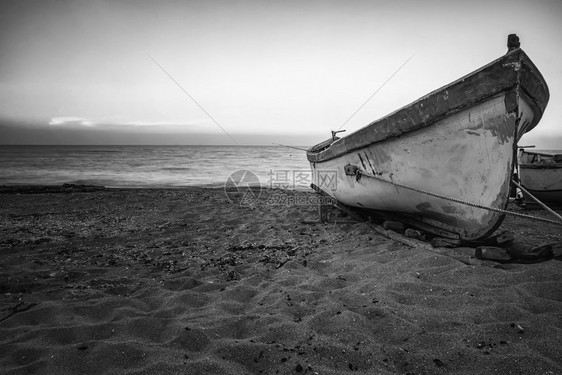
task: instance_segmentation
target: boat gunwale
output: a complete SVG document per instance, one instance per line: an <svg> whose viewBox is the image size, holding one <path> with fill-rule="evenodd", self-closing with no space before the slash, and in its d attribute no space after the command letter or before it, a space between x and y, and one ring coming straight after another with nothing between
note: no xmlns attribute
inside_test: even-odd
<svg viewBox="0 0 562 375"><path fill-rule="evenodd" d="M541 118L549 98L549 90L543 76L534 64L522 49L518 48L508 53L478 69L458 79L427 94L413 102L367 125L345 137L334 141L324 141L310 148L307 152L307 157L310 162L322 162L336 158L358 149L426 127L463 110L478 104L502 93L511 98L516 98L521 94L529 99L535 113L533 123L527 130L531 130ZM448 96L464 97L463 93L470 89L485 85L481 82L490 78L495 79L492 88L470 100L457 100L457 104L450 107L445 106L438 108L433 104L433 111L426 111L426 119L421 121L414 121L413 117L421 116L425 103L431 108L433 100L444 93ZM517 107L518 103L506 103L508 112L514 111ZM376 137L366 137L364 133L374 133ZM400 120L405 118L404 124L400 124ZM505 67L512 67L505 73ZM498 75L498 69L505 74ZM489 75L482 78L480 74ZM521 82L521 78L525 78L525 82Z"/></svg>
<svg viewBox="0 0 562 375"><path fill-rule="evenodd" d="M530 151L525 148L524 148L520 151L523 153L535 155L538 155L550 157L562 156L562 152L556 151L555 153L554 151L542 150ZM525 163L528 164L533 164L531 163Z"/></svg>

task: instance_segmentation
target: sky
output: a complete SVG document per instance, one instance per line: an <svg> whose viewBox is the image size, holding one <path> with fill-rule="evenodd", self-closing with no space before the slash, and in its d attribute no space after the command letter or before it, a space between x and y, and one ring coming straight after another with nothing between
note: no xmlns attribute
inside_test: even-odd
<svg viewBox="0 0 562 375"><path fill-rule="evenodd" d="M138 144L263 144L280 143L310 145L321 141L343 125L348 134L505 54L507 35L515 32L521 39L521 46L539 68L550 87L550 102L540 124L522 140L539 148L562 149L562 0L475 0L458 2L445 0L293 1L214 0L198 1L160 0L0 0L0 144ZM374 96L353 116L374 92Z"/></svg>

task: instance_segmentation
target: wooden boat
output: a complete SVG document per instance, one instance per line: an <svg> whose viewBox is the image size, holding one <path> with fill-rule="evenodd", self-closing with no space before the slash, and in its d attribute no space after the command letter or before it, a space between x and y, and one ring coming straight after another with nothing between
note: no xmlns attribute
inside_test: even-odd
<svg viewBox="0 0 562 375"><path fill-rule="evenodd" d="M545 151L520 149L518 157L520 184L534 196L545 203L562 204L562 151Z"/></svg>
<svg viewBox="0 0 562 375"><path fill-rule="evenodd" d="M508 52L496 60L343 138L338 138L332 131L332 138L308 149L307 155L312 171L314 188L331 196L344 205L396 214L406 223L442 236L467 240L476 240L489 236L502 223L508 202L510 181L516 158L517 144L522 135L535 127L541 118L549 98L548 87L540 72L520 47L519 40L515 33L508 36Z"/></svg>

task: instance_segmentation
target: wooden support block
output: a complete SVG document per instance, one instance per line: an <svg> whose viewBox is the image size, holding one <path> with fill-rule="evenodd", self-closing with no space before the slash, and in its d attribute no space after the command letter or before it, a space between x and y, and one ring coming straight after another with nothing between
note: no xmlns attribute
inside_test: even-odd
<svg viewBox="0 0 562 375"><path fill-rule="evenodd" d="M386 230L392 230L399 233L404 233L405 227L403 226L405 225L400 222L394 221L384 221L383 224L383 228Z"/></svg>
<svg viewBox="0 0 562 375"><path fill-rule="evenodd" d="M505 249L496 247L488 246L480 246L475 249L475 258L483 260L489 260L499 262L508 262L512 260L511 254Z"/></svg>
<svg viewBox="0 0 562 375"><path fill-rule="evenodd" d="M480 240L474 241L466 241L465 244L475 248L479 246L496 246L505 247L513 243L515 237L512 232L504 231L500 233Z"/></svg>
<svg viewBox="0 0 562 375"><path fill-rule="evenodd" d="M431 243L432 247L457 247L461 246L461 240L457 239L444 238L438 237L436 237L431 240Z"/></svg>
<svg viewBox="0 0 562 375"><path fill-rule="evenodd" d="M506 249L512 257L520 261L525 262L533 262L542 261L554 258L554 250L561 245L556 243L546 244L535 246L529 244L519 243L515 243Z"/></svg>

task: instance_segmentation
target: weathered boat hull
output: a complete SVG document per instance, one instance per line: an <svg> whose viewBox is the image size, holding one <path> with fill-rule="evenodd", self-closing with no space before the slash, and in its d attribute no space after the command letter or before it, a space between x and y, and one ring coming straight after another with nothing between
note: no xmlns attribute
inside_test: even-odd
<svg viewBox="0 0 562 375"><path fill-rule="evenodd" d="M342 203L350 206L386 211L401 215L405 220L438 234L447 233L465 240L476 240L490 235L502 222L504 215L501 210L506 208L518 141L524 133L536 126L548 101L548 89L539 72L521 50L517 49L475 72L422 98L408 106L344 138L320 144L310 149L307 154L313 173L313 184Z"/></svg>
<svg viewBox="0 0 562 375"><path fill-rule="evenodd" d="M523 152L523 155L520 156L519 175L521 185L533 195L544 203L555 204L562 204L562 162L557 161L562 159L562 154L553 153L544 160L544 153L542 160L534 160L534 162L528 162L532 159L530 156L542 154L539 152Z"/></svg>

